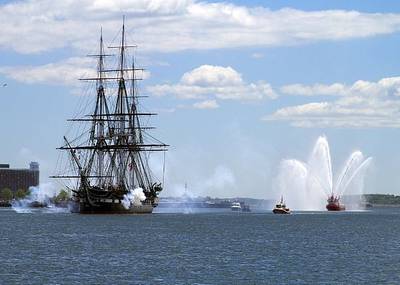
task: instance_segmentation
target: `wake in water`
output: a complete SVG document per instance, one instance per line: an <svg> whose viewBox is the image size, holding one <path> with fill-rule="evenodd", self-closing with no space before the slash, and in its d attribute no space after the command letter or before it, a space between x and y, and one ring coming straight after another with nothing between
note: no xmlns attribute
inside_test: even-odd
<svg viewBox="0 0 400 285"><path fill-rule="evenodd" d="M352 201L354 210L360 209L360 200L363 193L365 171L371 163L372 157L365 158L359 150L352 153L335 180L333 177L332 164L329 146L326 136L319 137L307 162L300 161L295 159L283 160L280 165L280 169L278 177L278 185L279 195L283 195L289 206L296 210L325 210L327 197L333 194L338 196L349 195L353 195L357 197L357 201Z"/></svg>

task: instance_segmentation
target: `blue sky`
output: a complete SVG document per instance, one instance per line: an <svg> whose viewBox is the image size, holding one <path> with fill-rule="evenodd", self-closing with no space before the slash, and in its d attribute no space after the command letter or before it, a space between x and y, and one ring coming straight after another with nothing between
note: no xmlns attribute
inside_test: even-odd
<svg viewBox="0 0 400 285"><path fill-rule="evenodd" d="M399 166L400 86L398 51L400 40L400 4L396 1L204 1L102 1L98 0L72 1L68 4L42 0L38 1L0 1L1 34L0 81L8 84L0 90L0 131L2 135L1 161L22 168L32 160L38 160L42 167L41 179L44 183L55 170L59 153L54 149L62 144L62 137L67 131L66 119L73 115L81 103L91 99L78 94L84 89L76 79L90 72L94 67L84 56L96 50L100 27L103 26L106 42L111 42L118 32L122 13L127 17L128 38L138 43L138 60L151 74L141 85L141 92L152 96L145 102L146 108L160 112L154 123L158 128L155 135L172 146L167 156L168 178L164 195L180 193L186 180L194 194L216 196L245 196L265 198L277 197L279 191L274 185L281 159L294 158L306 160L318 136L326 135L330 143L334 170L338 171L351 152L358 149L374 160L366 178L365 191L371 193L400 193L400 178L397 174Z"/></svg>

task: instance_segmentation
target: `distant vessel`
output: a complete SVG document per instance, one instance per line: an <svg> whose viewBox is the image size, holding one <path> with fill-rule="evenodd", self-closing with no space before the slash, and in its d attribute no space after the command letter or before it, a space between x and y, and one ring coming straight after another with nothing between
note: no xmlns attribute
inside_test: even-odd
<svg viewBox="0 0 400 285"><path fill-rule="evenodd" d="M242 209L241 204L238 202L233 202L231 206L231 210L234 211L241 211Z"/></svg>
<svg viewBox="0 0 400 285"><path fill-rule="evenodd" d="M273 208L273 213L276 214L289 214L291 213L289 208L287 208L283 200L283 196L282 196L280 201L277 205L276 203L274 210Z"/></svg>
<svg viewBox="0 0 400 285"><path fill-rule="evenodd" d="M213 201L208 200L204 202L204 207L209 208L230 208L232 205L231 201L227 200L223 200Z"/></svg>
<svg viewBox="0 0 400 285"><path fill-rule="evenodd" d="M0 201L0 207L12 207L12 204L8 201Z"/></svg>
<svg viewBox="0 0 400 285"><path fill-rule="evenodd" d="M48 206L49 205L45 202L35 201L31 201L33 202L28 203L28 207L33 208L47 208Z"/></svg>
<svg viewBox="0 0 400 285"><path fill-rule="evenodd" d="M339 196L334 196L333 192L330 197L329 195L328 201L327 199L328 204L326 205L326 209L329 211L344 211L345 209L345 205L341 204L340 205L340 200Z"/></svg>
<svg viewBox="0 0 400 285"><path fill-rule="evenodd" d="M245 203L242 208L242 212L251 212L250 206L249 205L245 205Z"/></svg>
<svg viewBox="0 0 400 285"><path fill-rule="evenodd" d="M95 105L90 107L93 112L81 118L69 120L88 124L85 132L81 133L73 140L69 140L64 136L65 145L59 148L68 152L73 170L72 175L60 175L52 177L59 178L77 179L76 186L69 188L73 193L72 212L95 214L100 213L116 213L120 214L141 213L152 213L154 207L158 206L158 193L163 190L161 182L155 179L149 166L149 154L154 151L163 152L167 151L167 145L154 138L147 130L155 128L144 125L142 118L154 115L154 113L143 112L139 111L139 98L144 97L137 94L137 81L142 79L137 76L137 72L143 72L143 69L135 67L135 61L132 55L132 62L128 63L127 48L134 47L125 44L125 25L122 24L121 44L111 48L118 50L118 67L105 69L105 58L110 55L104 53L102 34L100 38L99 54L93 56L98 57L97 76L81 80L95 81L96 85L95 98Z"/></svg>

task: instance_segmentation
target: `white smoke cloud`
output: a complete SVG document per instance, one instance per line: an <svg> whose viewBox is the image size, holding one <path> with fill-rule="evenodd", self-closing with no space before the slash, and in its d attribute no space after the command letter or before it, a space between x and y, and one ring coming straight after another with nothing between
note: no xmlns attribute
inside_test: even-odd
<svg viewBox="0 0 400 285"><path fill-rule="evenodd" d="M223 165L220 165L215 168L214 172L211 177L210 177L204 181L204 187L210 189L224 189L226 190L231 187L236 183L236 180L234 175L232 171L227 167Z"/></svg>
<svg viewBox="0 0 400 285"><path fill-rule="evenodd" d="M51 182L42 183L38 186L29 187L29 195L23 199L19 200L12 201L12 206L15 211L19 213L28 213L32 212L31 205L33 203L38 203L48 208L52 209L51 213L58 212L60 211L65 212L69 209L59 209L52 203L52 199L58 195L62 189L58 188Z"/></svg>
<svg viewBox="0 0 400 285"><path fill-rule="evenodd" d="M140 203L146 199L146 197L142 188L136 188L132 190L131 190L126 194L125 194L123 198L122 203L125 209L130 209L131 206L139 206L143 203Z"/></svg>
<svg viewBox="0 0 400 285"><path fill-rule="evenodd" d="M235 125L226 127L213 139L219 139L219 144L223 146L222 148L214 144L206 145L202 142L195 142L183 145L170 150L166 155L166 178L164 190L161 193L162 196L182 196L185 192L185 182L187 182L187 194L191 197L202 196L206 196L226 198L241 197L268 198L269 183L271 172L273 169L273 161L278 160L277 154L273 147L261 140L257 141L247 135L240 126ZM152 169L161 169L161 167L152 167ZM247 162L251 162L251 169Z"/></svg>

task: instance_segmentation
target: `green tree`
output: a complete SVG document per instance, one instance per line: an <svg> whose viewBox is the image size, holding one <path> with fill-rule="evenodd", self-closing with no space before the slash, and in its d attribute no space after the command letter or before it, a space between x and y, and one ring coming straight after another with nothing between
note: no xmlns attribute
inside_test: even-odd
<svg viewBox="0 0 400 285"><path fill-rule="evenodd" d="M15 198L18 199L23 199L29 194L29 190L19 189L18 189L15 194Z"/></svg>
<svg viewBox="0 0 400 285"><path fill-rule="evenodd" d="M12 192L9 188L5 188L0 191L0 200L7 201L11 201L13 197L13 193Z"/></svg>
<svg viewBox="0 0 400 285"><path fill-rule="evenodd" d="M69 198L69 193L65 190L61 190L57 196L55 198L55 202L67 201Z"/></svg>

